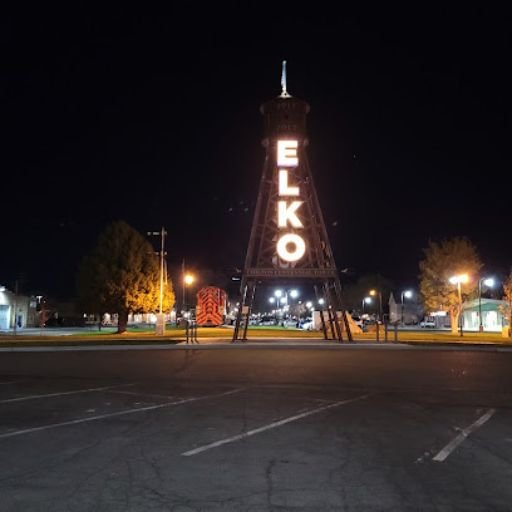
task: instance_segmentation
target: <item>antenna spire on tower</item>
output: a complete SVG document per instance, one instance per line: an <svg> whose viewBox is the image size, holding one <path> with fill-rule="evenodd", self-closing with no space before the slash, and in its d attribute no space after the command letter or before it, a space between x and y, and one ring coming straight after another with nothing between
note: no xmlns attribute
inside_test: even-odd
<svg viewBox="0 0 512 512"><path fill-rule="evenodd" d="M290 95L287 91L287 87L286 66L286 60L282 60L282 68L281 83L282 91L280 97L290 97Z"/></svg>

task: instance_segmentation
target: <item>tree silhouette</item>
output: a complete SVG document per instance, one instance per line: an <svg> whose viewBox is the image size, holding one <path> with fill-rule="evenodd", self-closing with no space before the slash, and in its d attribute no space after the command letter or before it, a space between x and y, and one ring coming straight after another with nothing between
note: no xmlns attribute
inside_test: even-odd
<svg viewBox="0 0 512 512"><path fill-rule="evenodd" d="M430 242L428 247L424 251L425 257L420 263L420 291L426 311L446 311L450 314L452 332L456 334L459 318L459 301L457 285L451 284L449 280L453 275L465 274L469 275L469 281L461 285L462 300L466 300L475 294L478 287L479 273L482 265L475 246L467 239L463 237L456 237L444 240L440 243Z"/></svg>
<svg viewBox="0 0 512 512"><path fill-rule="evenodd" d="M100 235L95 247L82 261L78 278L78 290L80 305L87 311L102 314L106 312L118 313L118 333L126 332L129 313L144 313L155 312L159 310L160 271L158 259L151 244L137 231L123 221L117 221L108 225ZM174 304L175 299L171 280L167 278L164 288L163 312L170 311Z"/></svg>

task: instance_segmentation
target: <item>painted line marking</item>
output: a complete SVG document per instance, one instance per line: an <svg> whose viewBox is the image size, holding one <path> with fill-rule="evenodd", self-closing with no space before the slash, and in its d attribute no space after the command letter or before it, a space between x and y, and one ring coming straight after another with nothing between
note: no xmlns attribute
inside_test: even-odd
<svg viewBox="0 0 512 512"><path fill-rule="evenodd" d="M26 396L0 400L0 404L17 402L35 399L42 398L48 398L52 397L70 395L84 393L100 391L107 390L122 386L132 386L136 384L132 383L130 384L126 384L111 386L100 387L96 388L92 388L77 390L47 394L33 395Z"/></svg>
<svg viewBox="0 0 512 512"><path fill-rule="evenodd" d="M135 396L151 397L158 398L164 398L167 400L171 399L176 397L168 395L153 394L149 393L136 392L121 390L112 390L109 392L117 394L123 394Z"/></svg>
<svg viewBox="0 0 512 512"><path fill-rule="evenodd" d="M433 457L433 460L437 462L442 462L473 432L480 427L485 423L493 416L496 411L495 409L490 409L476 421L468 427L464 429L453 439Z"/></svg>
<svg viewBox="0 0 512 512"><path fill-rule="evenodd" d="M3 439L61 427L74 425L125 415L141 412L149 411L183 404L196 401L225 396L243 391L247 388L239 388L231 391L216 394L208 395L200 397L196 397L180 400L149 406L137 408L111 413L94 416L53 424L47 425L0 434L0 439Z"/></svg>
<svg viewBox="0 0 512 512"><path fill-rule="evenodd" d="M183 456L191 456L220 446L226 444L241 440L246 438L266 431L298 420L324 411L333 408L348 404L360 400L364 400L373 394L366 394L353 398L332 403L328 405L309 410L305 412L280 420L274 422L252 430L227 438L195 448L181 454Z"/></svg>
<svg viewBox="0 0 512 512"><path fill-rule="evenodd" d="M18 383L27 381L25 380L27 379L19 379L21 380L16 380L6 381L0 382L0 385L5 385Z"/></svg>

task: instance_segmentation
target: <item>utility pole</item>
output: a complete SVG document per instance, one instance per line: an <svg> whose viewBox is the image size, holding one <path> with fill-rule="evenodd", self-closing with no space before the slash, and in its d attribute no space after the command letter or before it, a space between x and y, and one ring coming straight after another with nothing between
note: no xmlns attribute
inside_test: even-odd
<svg viewBox="0 0 512 512"><path fill-rule="evenodd" d="M164 227L162 227L160 232L147 232L148 235L159 236L161 237L161 242L160 251L156 253L160 255L160 275L159 298L159 314L157 315L156 330L156 334L162 336L165 334L165 321L163 311L164 280L164 256L166 255L165 248L165 237L167 233Z"/></svg>
<svg viewBox="0 0 512 512"><path fill-rule="evenodd" d="M161 229L161 239L160 262L160 293L159 310L159 314L162 315L163 313L163 296L164 274L164 250L165 238L166 232L163 226Z"/></svg>
<svg viewBox="0 0 512 512"><path fill-rule="evenodd" d="M17 324L18 320L17 309L18 287L18 281L16 278L15 283L15 287L14 306L14 336L16 336L17 332Z"/></svg>
<svg viewBox="0 0 512 512"><path fill-rule="evenodd" d="M182 264L182 310L184 313L186 309L185 302L186 287L185 278L185 260L183 257Z"/></svg>

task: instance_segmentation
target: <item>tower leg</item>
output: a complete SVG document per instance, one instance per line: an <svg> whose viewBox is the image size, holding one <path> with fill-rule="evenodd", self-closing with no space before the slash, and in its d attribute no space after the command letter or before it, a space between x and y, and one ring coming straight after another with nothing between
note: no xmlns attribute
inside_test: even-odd
<svg viewBox="0 0 512 512"><path fill-rule="evenodd" d="M344 326L348 341L353 343L353 338L352 334L348 320L345 307L344 306L342 298L342 293L341 284L337 278L334 282L335 293L337 298L337 302L339 303L339 307L341 311L342 321Z"/></svg>
<svg viewBox="0 0 512 512"><path fill-rule="evenodd" d="M333 339L337 339L339 342L343 342L343 333L342 326L338 317L338 310L341 310L341 314L343 319L344 312L341 307L341 296L337 293L338 291L336 284L336 280L332 281L325 281L324 288L328 297L330 308L329 310L332 317L333 333ZM350 340L348 333L347 331L347 336ZM348 323L344 325L347 327Z"/></svg>
<svg viewBox="0 0 512 512"><path fill-rule="evenodd" d="M232 339L232 343L233 343L239 340L239 334L242 322L242 316L243 306L245 302L247 294L247 283L245 278L243 276L240 289L241 291L241 298L238 309L235 321L235 325Z"/></svg>
<svg viewBox="0 0 512 512"><path fill-rule="evenodd" d="M245 322L244 324L242 340L245 341L247 340L247 332L253 305L254 298L256 289L256 282L249 282L247 288L247 293L246 297L247 299L247 303L244 302L242 305L243 310L246 310L245 317Z"/></svg>

